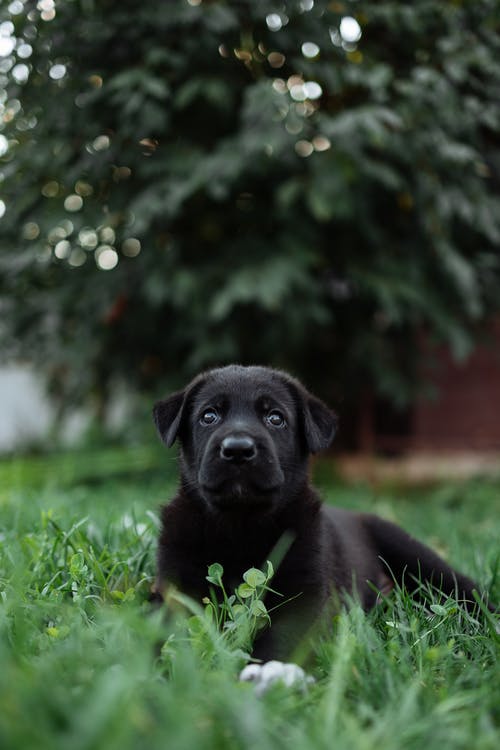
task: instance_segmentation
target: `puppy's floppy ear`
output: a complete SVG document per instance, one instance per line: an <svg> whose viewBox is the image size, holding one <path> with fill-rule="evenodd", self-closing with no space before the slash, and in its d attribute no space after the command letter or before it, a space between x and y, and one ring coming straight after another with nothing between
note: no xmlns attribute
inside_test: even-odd
<svg viewBox="0 0 500 750"><path fill-rule="evenodd" d="M187 413L189 405L192 399L205 382L205 376L199 375L185 388L170 395L167 399L159 401L154 405L153 412L153 417L158 431L163 442L170 448L176 439L180 436L183 420Z"/></svg>
<svg viewBox="0 0 500 750"><path fill-rule="evenodd" d="M299 420L301 424L304 443L308 453L317 453L330 447L337 431L338 419L335 413L326 406L321 400L309 393L303 385L296 379L286 376L282 378L291 390L297 403Z"/></svg>
<svg viewBox="0 0 500 750"><path fill-rule="evenodd" d="M304 433L307 446L310 453L315 453L329 448L333 440L337 430L338 418L322 401L306 392L303 395L303 403Z"/></svg>
<svg viewBox="0 0 500 750"><path fill-rule="evenodd" d="M183 390L173 394L166 399L157 402L153 408L153 417L158 431L162 440L168 447L172 446L177 436L184 410L185 402L185 391Z"/></svg>
<svg viewBox="0 0 500 750"><path fill-rule="evenodd" d="M301 424L304 443L308 453L317 453L330 447L337 431L338 419L335 413L322 401L308 392L306 388L297 380L281 372L282 380L286 383L292 392L297 405L299 420Z"/></svg>

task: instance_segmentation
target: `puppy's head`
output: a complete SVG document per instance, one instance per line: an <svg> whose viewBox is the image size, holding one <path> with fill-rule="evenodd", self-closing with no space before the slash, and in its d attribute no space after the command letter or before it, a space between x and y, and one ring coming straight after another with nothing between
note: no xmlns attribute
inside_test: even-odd
<svg viewBox="0 0 500 750"><path fill-rule="evenodd" d="M232 366L209 371L199 376L184 389L157 403L154 408L154 419L162 440L170 447L177 438L181 445L181 472L185 489L198 495L211 507L223 510L261 510L279 507L300 490L306 480L308 455L328 448L334 438L337 421L335 415L319 400L307 392L299 382L284 373L269 368Z"/></svg>

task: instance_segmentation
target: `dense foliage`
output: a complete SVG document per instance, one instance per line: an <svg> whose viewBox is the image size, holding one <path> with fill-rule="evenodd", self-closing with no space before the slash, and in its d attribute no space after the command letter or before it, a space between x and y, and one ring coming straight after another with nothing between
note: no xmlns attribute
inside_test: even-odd
<svg viewBox="0 0 500 750"><path fill-rule="evenodd" d="M150 388L160 381L180 379L213 362L256 361L289 367L321 392L350 399L369 383L398 401L410 396L417 372L415 340L424 332L450 344L457 357L467 355L482 321L500 302L500 137L500 3L496 0L345 1L153 0L14 0L0 9L0 110L1 228L0 335L4 352L34 359L49 376L55 395L74 400L97 390L101 395L119 378L134 388Z"/></svg>

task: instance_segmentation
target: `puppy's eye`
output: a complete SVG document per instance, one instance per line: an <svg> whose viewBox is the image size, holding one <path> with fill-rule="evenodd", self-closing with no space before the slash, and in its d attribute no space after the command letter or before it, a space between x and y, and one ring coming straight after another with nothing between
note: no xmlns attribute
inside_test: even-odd
<svg viewBox="0 0 500 750"><path fill-rule="evenodd" d="M272 410L266 415L265 420L267 424L273 427L283 427L285 424L285 420L284 416L280 411L276 410Z"/></svg>
<svg viewBox="0 0 500 750"><path fill-rule="evenodd" d="M213 409L206 409L203 413L200 418L200 423L207 426L216 424L220 418L217 412Z"/></svg>

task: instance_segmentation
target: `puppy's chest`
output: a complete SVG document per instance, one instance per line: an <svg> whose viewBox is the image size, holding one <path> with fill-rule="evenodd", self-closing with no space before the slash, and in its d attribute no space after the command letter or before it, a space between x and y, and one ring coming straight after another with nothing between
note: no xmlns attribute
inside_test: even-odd
<svg viewBox="0 0 500 750"><path fill-rule="evenodd" d="M224 582L230 588L236 587L242 580L243 573L250 568L254 567L261 568L270 557L276 541L267 535L257 533L235 534L222 533L211 530L205 534L202 554L203 562L207 566L215 562L220 563L224 569Z"/></svg>
<svg viewBox="0 0 500 750"><path fill-rule="evenodd" d="M283 548L277 560L276 553L287 534L281 529L254 529L246 528L246 533L228 533L224 531L212 529L205 534L201 552L201 565L204 571L214 562L220 563L224 569L223 579L226 590L232 591L242 582L244 573L250 568L264 568L267 560L272 560L275 570L275 575L272 586L276 586L281 593L292 593L304 587L318 587L321 583L323 576L320 554L308 541L295 533L287 532L295 540L286 553Z"/></svg>

